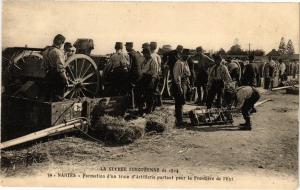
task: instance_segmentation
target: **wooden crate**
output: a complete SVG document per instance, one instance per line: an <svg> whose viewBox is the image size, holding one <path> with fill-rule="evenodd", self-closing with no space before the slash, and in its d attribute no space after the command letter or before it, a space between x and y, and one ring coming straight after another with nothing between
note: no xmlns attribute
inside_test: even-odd
<svg viewBox="0 0 300 190"><path fill-rule="evenodd" d="M60 124L75 118L81 117L85 117L90 119L91 113L96 108L101 110L101 114L106 114L114 116L120 116L124 115L127 107L127 97L109 97L90 99L92 98L84 98L80 100L70 100L58 102L41 102L24 98L14 97L2 96L2 105L1 109L2 113L1 118L1 134L4 139L9 138L15 138L24 135L56 125Z"/></svg>

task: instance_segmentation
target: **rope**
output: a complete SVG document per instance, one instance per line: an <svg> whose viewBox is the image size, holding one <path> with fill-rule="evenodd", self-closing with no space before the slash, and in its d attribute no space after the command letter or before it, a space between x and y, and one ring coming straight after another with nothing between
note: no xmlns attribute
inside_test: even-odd
<svg viewBox="0 0 300 190"><path fill-rule="evenodd" d="M74 127L76 128L83 134L89 138L97 142L98 142L98 143L103 145L103 142L93 137L86 132L84 131L79 127Z"/></svg>

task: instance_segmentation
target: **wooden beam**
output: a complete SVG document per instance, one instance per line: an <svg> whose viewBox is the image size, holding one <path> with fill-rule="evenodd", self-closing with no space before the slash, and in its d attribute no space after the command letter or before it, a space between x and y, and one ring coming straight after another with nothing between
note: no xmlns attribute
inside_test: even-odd
<svg viewBox="0 0 300 190"><path fill-rule="evenodd" d="M272 101L272 99L268 99L255 103L254 107L256 107L270 101Z"/></svg>
<svg viewBox="0 0 300 190"><path fill-rule="evenodd" d="M80 120L74 120L74 121L64 124L62 124L48 128L43 130L26 135L21 137L4 142L0 144L0 149L2 149L10 147L21 144L27 142L31 141L57 133L66 131L73 128L78 127L79 127L83 124L87 124L87 122L86 121L80 122Z"/></svg>
<svg viewBox="0 0 300 190"><path fill-rule="evenodd" d="M294 86L282 86L284 87L279 87L271 89L271 91L273 91L285 89L292 88Z"/></svg>

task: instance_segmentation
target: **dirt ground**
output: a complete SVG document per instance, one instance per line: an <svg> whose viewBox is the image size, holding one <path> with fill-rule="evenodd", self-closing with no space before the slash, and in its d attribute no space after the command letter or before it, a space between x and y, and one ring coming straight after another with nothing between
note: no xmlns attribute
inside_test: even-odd
<svg viewBox="0 0 300 190"><path fill-rule="evenodd" d="M107 146L100 142L96 142L89 139L70 135L65 138L57 139L14 151L8 151L1 154L20 155L33 155L20 163L11 164L11 161L2 159L2 175L5 179L43 175L45 178L47 173L68 172L82 173L87 172L105 173L104 168L114 167L155 168L166 168L170 175L173 173L177 176L228 176L233 182L225 183L230 187L238 187L239 182L246 184L246 187L262 187L267 184L273 185L280 184L284 187L296 187L298 176L298 96L286 94L284 90L262 95L261 100L268 98L274 100L257 107L257 112L252 116L253 126L253 131L239 131L237 127L242 120L241 116L235 118L234 126L204 126L185 129L175 129L171 122L169 130L161 134L147 135L131 144L122 146ZM216 186L216 183L212 183L207 187ZM172 115L172 109L169 114ZM159 187L163 187L161 183Z"/></svg>

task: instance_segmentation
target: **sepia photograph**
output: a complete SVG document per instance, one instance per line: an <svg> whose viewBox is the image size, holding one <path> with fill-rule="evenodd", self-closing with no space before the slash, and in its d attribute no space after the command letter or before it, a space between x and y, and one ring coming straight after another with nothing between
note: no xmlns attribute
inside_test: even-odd
<svg viewBox="0 0 300 190"><path fill-rule="evenodd" d="M0 186L5 187L55 187L150 188L294 189L298 188L298 126L299 90L300 3L184 2L163 1L159 2L135 1L128 2L96 1L36 1L6 0L2 2L1 127L0 157L1 161Z"/></svg>

